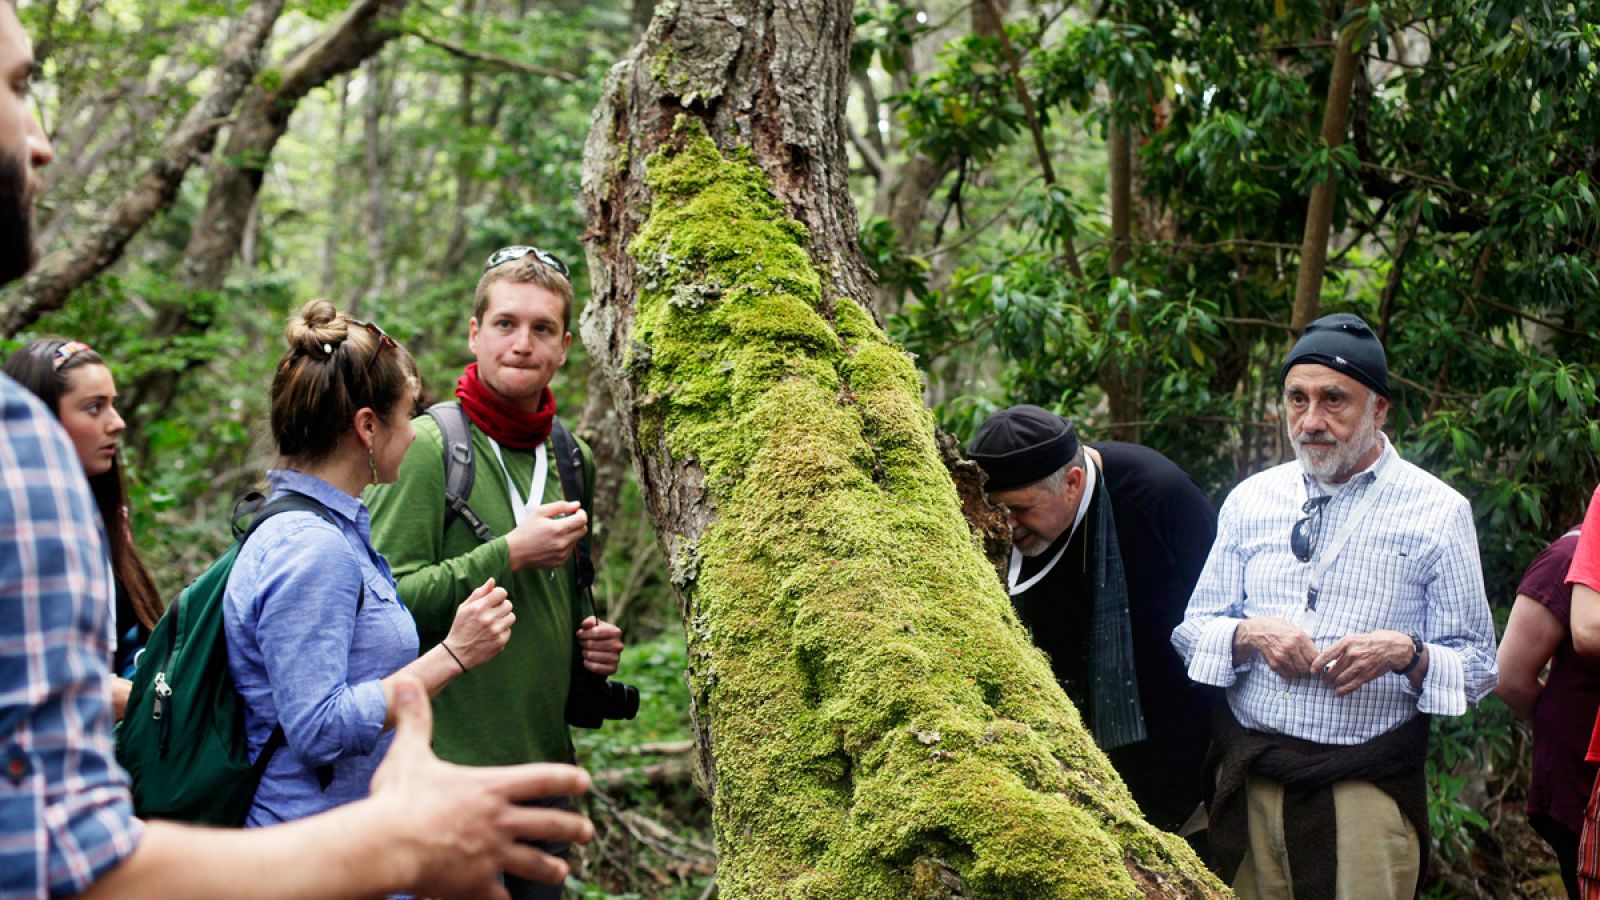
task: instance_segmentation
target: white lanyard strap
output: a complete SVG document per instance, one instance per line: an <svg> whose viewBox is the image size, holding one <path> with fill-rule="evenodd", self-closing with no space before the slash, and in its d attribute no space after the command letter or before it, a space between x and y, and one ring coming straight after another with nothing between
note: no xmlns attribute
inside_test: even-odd
<svg viewBox="0 0 1600 900"><path fill-rule="evenodd" d="M1355 532L1389 482L1401 461L1397 455L1387 461L1382 470L1378 473L1360 502L1320 556L1310 575L1307 596L1307 609L1315 612L1321 580Z"/></svg>
<svg viewBox="0 0 1600 900"><path fill-rule="evenodd" d="M1049 574L1061 558L1074 533L1081 524L1092 499L1096 483L1096 468L1092 460L1085 457L1085 485L1080 499L1078 511L1071 530L1060 548L1044 567L1020 585L1017 582L1024 556L1013 547L1007 577L1008 592L1010 596L1017 596L1025 592Z"/></svg>
<svg viewBox="0 0 1600 900"><path fill-rule="evenodd" d="M529 491L525 499L518 489L511 476L504 460L500 445L491 438L487 439L494 451L507 484L516 523L520 525L531 510L541 505L548 473L548 460L545 443L539 444L535 449L534 469Z"/></svg>
<svg viewBox="0 0 1600 900"><path fill-rule="evenodd" d="M1062 544L1055 554L1041 570L1019 585L1017 582L1024 557L1018 550L1013 547L1008 572L1007 582L1009 595L1014 597L1024 593L1050 573L1062 556L1067 546L1071 542L1070 538Z"/></svg>

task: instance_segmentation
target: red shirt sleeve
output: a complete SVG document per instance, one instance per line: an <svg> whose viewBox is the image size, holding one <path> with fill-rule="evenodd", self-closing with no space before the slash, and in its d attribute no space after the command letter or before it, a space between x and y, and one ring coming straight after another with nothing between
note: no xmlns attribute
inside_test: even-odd
<svg viewBox="0 0 1600 900"><path fill-rule="evenodd" d="M1597 487L1586 512L1582 530L1572 563L1565 580L1567 584L1581 584L1600 591L1600 487Z"/></svg>

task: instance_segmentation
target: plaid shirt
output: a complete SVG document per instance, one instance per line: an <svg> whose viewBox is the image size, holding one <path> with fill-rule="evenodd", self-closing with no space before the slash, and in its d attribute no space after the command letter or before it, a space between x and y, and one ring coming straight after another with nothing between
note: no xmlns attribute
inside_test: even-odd
<svg viewBox="0 0 1600 900"><path fill-rule="evenodd" d="M110 576L97 516L81 465L53 416L27 391L0 374L0 898L32 898L79 893L132 852L142 831L134 817L125 774L113 757L108 661L109 656Z"/></svg>
<svg viewBox="0 0 1600 900"><path fill-rule="evenodd" d="M1307 498L1323 492L1293 461L1248 478L1229 495L1220 512L1217 537L1173 641L1194 681L1225 687L1232 711L1245 727L1331 745L1353 745L1385 733L1419 713L1459 715L1493 689L1497 680L1495 635L1484 587L1470 505L1458 492L1400 457L1386 440L1380 459L1340 487L1323 509L1319 540L1311 563L1298 562L1290 547L1290 533ZM1310 572L1383 469L1400 466L1323 578L1311 638L1323 650L1343 636L1384 629L1419 635L1428 646L1429 666L1419 693L1405 676L1387 672L1343 698L1314 676L1283 680L1255 653L1236 667L1231 659L1234 631L1245 617L1278 616L1294 622L1305 607Z"/></svg>

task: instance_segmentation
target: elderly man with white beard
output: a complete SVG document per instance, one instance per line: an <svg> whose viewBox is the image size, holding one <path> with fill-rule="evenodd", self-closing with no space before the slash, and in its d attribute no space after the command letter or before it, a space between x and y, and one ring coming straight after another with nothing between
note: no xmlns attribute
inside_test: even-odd
<svg viewBox="0 0 1600 900"><path fill-rule="evenodd" d="M1460 715L1496 686L1496 649L1469 502L1453 489L1400 457L1381 430L1389 407L1388 367L1381 342L1360 317L1337 313L1312 322L1292 349L1281 372L1288 435L1297 459L1248 478L1233 491L1221 508L1216 539L1173 641L1194 681L1226 688L1227 704L1219 704L1206 771L1213 866L1241 897L1394 898L1414 896L1422 880L1428 848L1425 763L1430 715Z"/></svg>

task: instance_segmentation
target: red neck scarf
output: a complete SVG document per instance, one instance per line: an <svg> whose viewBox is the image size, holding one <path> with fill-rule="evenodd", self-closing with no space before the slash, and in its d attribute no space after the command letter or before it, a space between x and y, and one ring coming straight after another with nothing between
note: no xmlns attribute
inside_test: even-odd
<svg viewBox="0 0 1600 900"><path fill-rule="evenodd" d="M546 387L535 412L531 413L509 402L484 384L479 378L477 363L469 364L458 380L455 391L469 419L503 447L519 450L532 450L545 441L550 432L556 408L552 392Z"/></svg>

